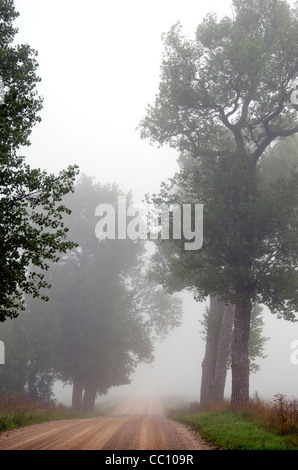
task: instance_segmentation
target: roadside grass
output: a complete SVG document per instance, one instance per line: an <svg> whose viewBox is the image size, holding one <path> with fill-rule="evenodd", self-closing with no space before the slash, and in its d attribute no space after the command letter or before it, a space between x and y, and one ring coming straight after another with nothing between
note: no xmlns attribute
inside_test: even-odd
<svg viewBox="0 0 298 470"><path fill-rule="evenodd" d="M298 400L288 400L284 395L278 394L275 397L273 402L265 402L257 397L251 400L249 408L235 412L229 411L229 402L216 403L210 404L207 409L202 409L198 404L192 404L181 410L173 410L168 413L170 418L181 422L185 424L194 431L199 433L203 438L213 446L222 450L298 450Z"/></svg>
<svg viewBox="0 0 298 470"><path fill-rule="evenodd" d="M55 420L75 418L79 416L72 412L66 407L62 405L56 405L53 403L34 403L26 394L19 394L7 393L0 396L0 432L2 432L16 428L29 425L34 423L38 423Z"/></svg>
<svg viewBox="0 0 298 470"><path fill-rule="evenodd" d="M105 403L104 402L97 406L93 414L82 414L73 412L71 409L63 405L52 403L35 403L25 394L17 394L7 393L0 396L0 433L9 430L37 423L56 420L71 419L86 418L100 416L110 413L115 405L111 402Z"/></svg>

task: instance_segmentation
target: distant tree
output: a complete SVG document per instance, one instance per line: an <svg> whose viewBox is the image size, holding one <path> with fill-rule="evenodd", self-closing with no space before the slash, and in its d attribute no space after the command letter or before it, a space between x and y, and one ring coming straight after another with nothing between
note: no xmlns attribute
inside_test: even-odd
<svg viewBox="0 0 298 470"><path fill-rule="evenodd" d="M68 197L67 205L73 210L65 222L70 228L69 236L78 240L78 246L67 254L56 264L51 264L46 279L51 285L49 303L26 298L26 312L13 322L7 322L2 330L2 336L7 346L7 359L5 368L0 369L0 391L27 391L34 400L47 400L52 398L52 388L55 381L60 380L64 383L73 385L72 407L76 410L91 411L97 394L105 394L110 387L129 383L131 374L139 362L150 362L153 358L155 337L163 338L171 328L179 325L181 314L181 302L177 297L166 295L161 287L147 277L144 242L127 240L98 240L95 235L95 227L98 219L95 215L95 208L102 203L114 204L117 208L118 196L122 194L116 185L108 186L93 183L91 178L82 176L75 187L75 193Z"/></svg>
<svg viewBox="0 0 298 470"><path fill-rule="evenodd" d="M164 38L165 46L159 90L154 105L148 107L146 116L140 124L142 137L174 148L195 158L196 186L200 185L201 202L204 206L204 246L198 255L189 260L188 276L200 291L202 297L215 294L235 307L232 365L232 408L249 402L249 364L248 353L251 310L254 303L264 303L273 311L293 321L297 307L297 251L295 247L297 196L297 170L281 185L276 180L262 188L258 165L265 151L281 140L298 133L297 107L291 98L298 71L298 9L293 9L283 0L233 0L234 17L218 21L215 15L209 15L197 28L195 40L184 39L180 25L175 25Z"/></svg>
<svg viewBox="0 0 298 470"><path fill-rule="evenodd" d="M95 210L98 205L105 203L112 204L117 208L118 196L123 195L116 186L103 186L93 183L91 179L84 176L79 180L74 193L67 201L72 213L67 222L71 236L77 240L79 246L62 259L59 264L51 267L51 302L58 314L61 331L57 347L61 362L60 376L64 382L73 384L73 408L88 411L92 409L97 394L105 394L110 387L129 383L131 373L139 361L151 362L153 358L153 342L155 335L165 334L169 328L177 325L181 314L181 305L178 299L166 296L160 287L146 279L144 268L144 242L140 240L98 240L95 235L95 227L98 220L95 216Z"/></svg>
<svg viewBox="0 0 298 470"><path fill-rule="evenodd" d="M5 345L5 365L0 366L0 393L11 392L24 392L26 383L26 375L27 355L22 346L19 342L20 336L15 330L15 325L17 320L13 322L7 321L1 325L1 338Z"/></svg>
<svg viewBox="0 0 298 470"><path fill-rule="evenodd" d="M60 376L57 372L61 359L57 353L57 344L60 332L58 318L52 306L49 302L45 302L39 299L33 300L28 297L27 308L25 312L17 318L12 321L8 320L2 324L1 331L1 335L6 347L6 355L5 366L0 367L0 393L6 392L27 393L33 401L49 401L54 398L53 391L53 386Z"/></svg>
<svg viewBox="0 0 298 470"><path fill-rule="evenodd" d="M0 88L1 92L0 103L0 323L8 317L16 317L24 307L24 294L30 294L35 297L42 295L41 290L47 286L44 280L42 271L47 269L47 262L57 260L59 252L63 253L74 246L72 242L65 240L67 231L62 221L62 214L68 210L60 203L63 196L72 190L75 177L77 173L77 167L72 166L57 175L49 175L39 169L32 169L25 162L25 158L16 153L21 147L29 145L29 136L34 125L40 121L39 111L42 107L42 99L37 96L36 86L40 79L36 74L37 66L36 57L37 53L27 45L14 45L17 29L12 26L18 15L11 0L0 0Z"/></svg>

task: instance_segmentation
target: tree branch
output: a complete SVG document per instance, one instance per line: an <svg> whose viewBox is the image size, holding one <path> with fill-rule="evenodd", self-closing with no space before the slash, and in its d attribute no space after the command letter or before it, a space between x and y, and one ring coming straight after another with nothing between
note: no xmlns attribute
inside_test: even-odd
<svg viewBox="0 0 298 470"><path fill-rule="evenodd" d="M274 140L280 137L287 137L295 134L298 133L298 125L291 129L283 130L272 132L268 135L267 136L255 151L253 155L255 163L257 161L265 150L270 144Z"/></svg>

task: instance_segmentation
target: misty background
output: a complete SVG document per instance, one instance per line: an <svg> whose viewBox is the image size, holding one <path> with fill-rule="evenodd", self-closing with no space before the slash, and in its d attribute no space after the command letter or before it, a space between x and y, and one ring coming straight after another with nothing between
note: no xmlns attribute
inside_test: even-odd
<svg viewBox="0 0 298 470"><path fill-rule="evenodd" d="M71 164L78 164L82 172L103 184L116 183L123 192L132 191L134 202L141 202L145 194L158 192L161 183L173 175L177 169L177 152L166 147L159 149L140 139L137 128L148 104L153 102L158 88L162 55L162 34L167 32L174 23L180 20L185 35L193 36L196 27L208 12L216 12L219 17L232 12L229 0L203 2L196 0L153 0L149 2L133 0L103 2L99 0L15 0L15 6L20 15L16 22L19 29L17 43L27 43L38 51L39 75L42 80L38 87L39 93L44 99L41 122L34 128L30 138L31 146L23 151L30 165L56 173ZM140 365L133 376L131 385L111 389L108 396L145 393L182 395L194 400L199 399L202 360L205 352L205 342L201 339L201 321L208 302L198 304L190 294L185 294L183 324L156 346L155 362L150 366ZM270 338L265 347L267 358L257 360L262 369L250 378L250 394L256 392L264 398L271 398L277 393L297 397L298 381L298 365L291 363L291 343L298 339L298 325L276 318L264 307L264 336ZM57 385L55 389L58 400L69 403L71 396L70 388ZM230 375L228 373L226 395L230 395Z"/></svg>

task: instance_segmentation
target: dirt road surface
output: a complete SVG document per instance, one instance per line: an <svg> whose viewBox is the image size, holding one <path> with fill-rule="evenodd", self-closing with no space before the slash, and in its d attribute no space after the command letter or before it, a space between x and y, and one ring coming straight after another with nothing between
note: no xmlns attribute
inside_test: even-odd
<svg viewBox="0 0 298 470"><path fill-rule="evenodd" d="M163 416L159 402L155 400L144 400L136 399L124 402L114 413L107 416L96 418L56 421L38 424L0 434L0 450L211 450L200 437L195 435L181 424L170 420Z"/></svg>

